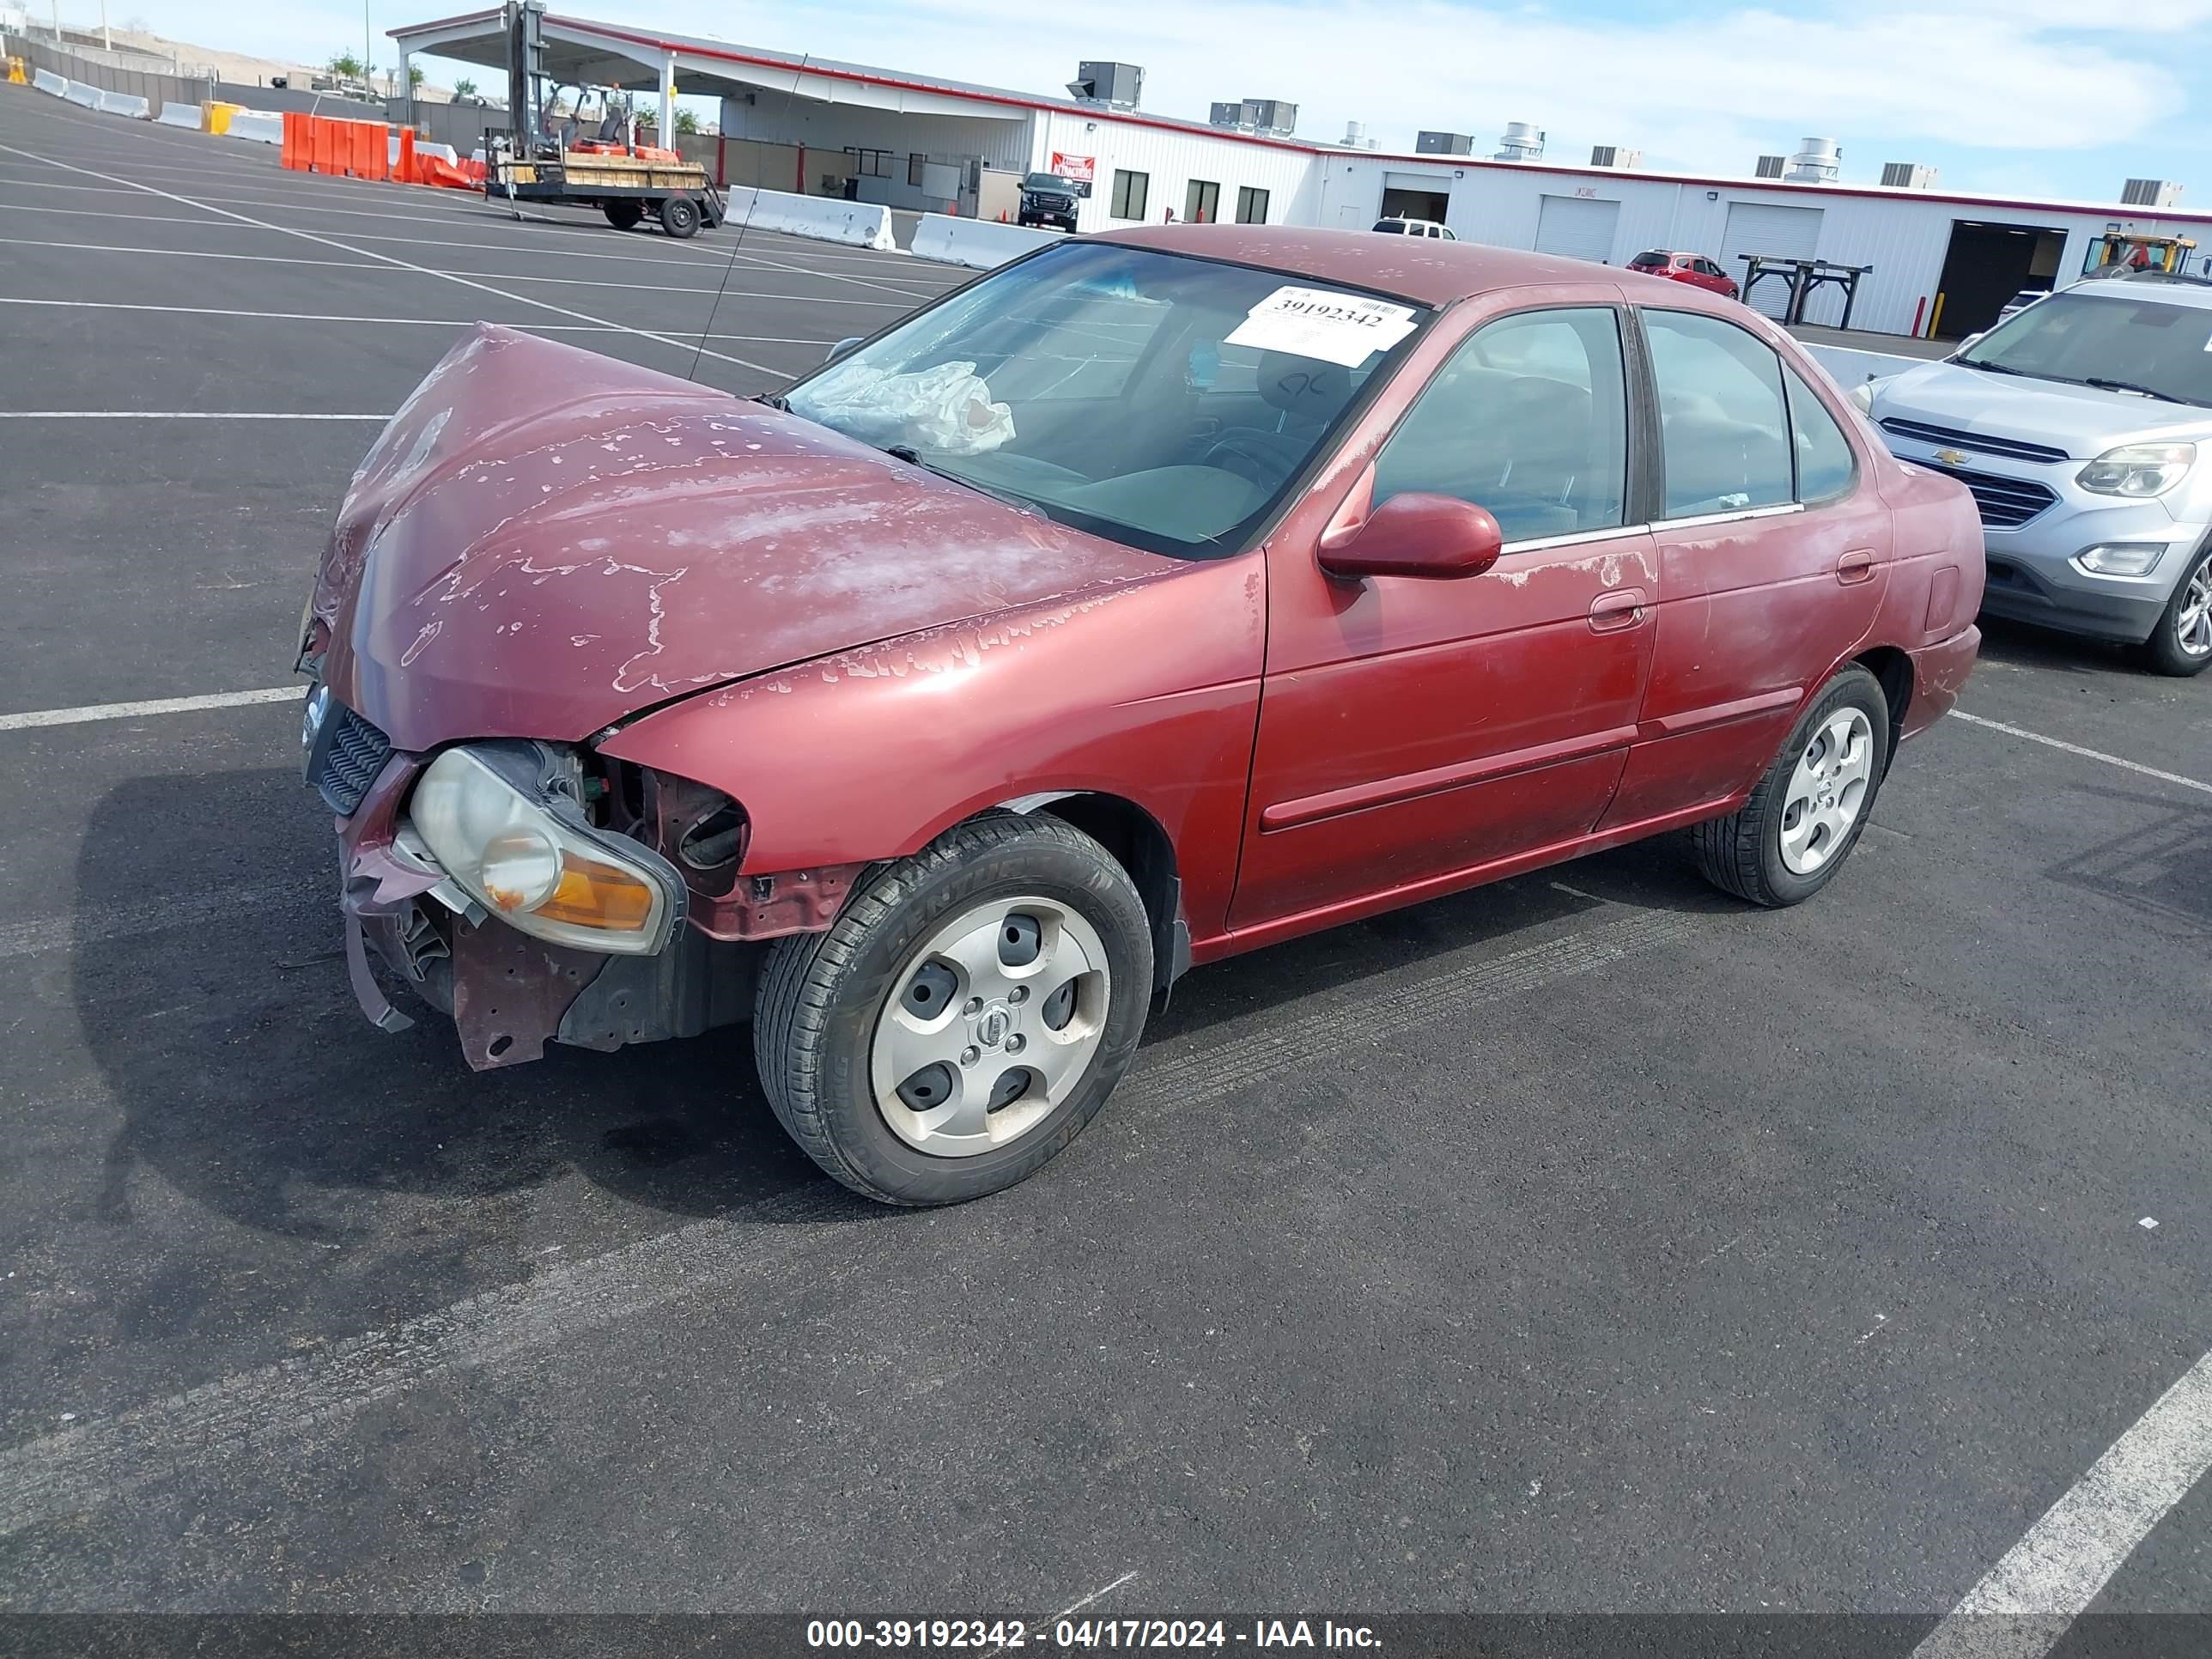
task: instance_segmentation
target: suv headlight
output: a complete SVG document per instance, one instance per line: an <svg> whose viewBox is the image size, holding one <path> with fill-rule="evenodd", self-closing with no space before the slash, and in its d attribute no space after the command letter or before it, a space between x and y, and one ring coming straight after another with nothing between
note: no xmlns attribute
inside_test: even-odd
<svg viewBox="0 0 2212 1659"><path fill-rule="evenodd" d="M2080 470L2075 481L2085 490L2104 495L2139 498L2158 496L2181 482L2196 459L2196 447L2191 443L2127 445L2109 450Z"/></svg>
<svg viewBox="0 0 2212 1659"><path fill-rule="evenodd" d="M520 745L494 754L464 746L447 750L434 761L416 786L408 812L413 825L446 872L495 915L526 933L568 946L619 954L653 954L665 945L679 911L680 883L656 854L627 839L594 832L564 795L533 799L515 781L533 775L532 750Z"/></svg>

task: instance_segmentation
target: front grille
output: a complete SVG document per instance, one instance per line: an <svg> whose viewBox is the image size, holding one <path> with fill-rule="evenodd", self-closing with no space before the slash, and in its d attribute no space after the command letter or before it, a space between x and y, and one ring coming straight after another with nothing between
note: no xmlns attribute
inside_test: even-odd
<svg viewBox="0 0 2212 1659"><path fill-rule="evenodd" d="M2057 493L2038 483L1917 459L1912 464L1956 479L1966 485L1976 501L1982 523L1989 528L2013 529L2026 526L2057 501Z"/></svg>
<svg viewBox="0 0 2212 1659"><path fill-rule="evenodd" d="M325 720L326 730L319 736L311 761L310 783L333 811L343 817L352 815L392 752L391 741L379 728L350 709L332 700Z"/></svg>
<svg viewBox="0 0 2212 1659"><path fill-rule="evenodd" d="M1894 417L1889 417L1880 422L1886 432L1911 441L2038 464L2059 464L2071 459L2063 449Z"/></svg>

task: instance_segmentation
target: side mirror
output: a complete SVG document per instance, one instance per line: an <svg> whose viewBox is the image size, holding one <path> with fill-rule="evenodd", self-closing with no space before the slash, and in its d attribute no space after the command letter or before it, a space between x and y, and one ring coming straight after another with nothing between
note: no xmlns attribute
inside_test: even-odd
<svg viewBox="0 0 2212 1659"><path fill-rule="evenodd" d="M843 338L832 344L825 355L824 362L833 362L846 355L863 343L864 337L855 336Z"/></svg>
<svg viewBox="0 0 2212 1659"><path fill-rule="evenodd" d="M1352 580L1379 574L1454 580L1480 575L1492 568L1500 555L1504 536L1490 511L1457 498L1414 491L1390 496L1358 524L1325 536L1319 549L1319 564L1328 574Z"/></svg>

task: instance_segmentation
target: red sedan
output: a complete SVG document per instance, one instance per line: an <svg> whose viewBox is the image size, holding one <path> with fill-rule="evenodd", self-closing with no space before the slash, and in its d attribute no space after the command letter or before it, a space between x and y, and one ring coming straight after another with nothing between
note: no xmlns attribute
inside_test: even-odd
<svg viewBox="0 0 2212 1659"><path fill-rule="evenodd" d="M1795 904L1832 878L1863 830L1899 747L1951 708L1976 656L1983 541L1972 501L1954 480L1895 461L1816 368L1767 321L1689 288L1664 291L1584 264L1447 240L1383 247L1364 233L1212 225L1134 228L1042 249L844 350L781 395L748 401L532 337L483 325L418 387L367 457L341 509L304 627L307 776L335 815L352 982L366 1012L388 1030L435 1008L477 1068L535 1059L549 1041L605 1049L749 1018L767 1102L801 1146L848 1187L895 1204L956 1202L1024 1178L1069 1145L1132 1062L1153 999L1191 966L1688 825L1710 878L1752 903Z"/></svg>
<svg viewBox="0 0 2212 1659"><path fill-rule="evenodd" d="M1639 273L1689 284L1735 301L1740 295L1739 285L1717 262L1696 253L1651 249L1640 253L1629 262L1628 269Z"/></svg>

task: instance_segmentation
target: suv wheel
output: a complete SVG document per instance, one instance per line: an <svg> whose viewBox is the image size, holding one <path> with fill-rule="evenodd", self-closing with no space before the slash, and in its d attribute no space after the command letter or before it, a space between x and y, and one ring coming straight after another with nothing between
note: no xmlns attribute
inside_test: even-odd
<svg viewBox="0 0 2212 1659"><path fill-rule="evenodd" d="M1097 1111L1133 1058L1150 1001L1153 960L1146 910L1124 869L1093 839L1052 817L997 814L955 827L920 854L877 867L827 933L787 937L774 946L757 996L754 1052L769 1102L787 1132L831 1176L863 1195L901 1206L942 1205L978 1197L1018 1182L1065 1149Z"/></svg>
<svg viewBox="0 0 2212 1659"><path fill-rule="evenodd" d="M2193 676L2212 666L2212 544L2207 544L2179 581L2166 610L2142 650L2145 665L2157 673L2179 677Z"/></svg>
<svg viewBox="0 0 2212 1659"><path fill-rule="evenodd" d="M1774 908L1793 904L1810 896L1832 878L1863 830L1883 776L1889 751L1889 708L1881 685L1867 670L1853 665L1834 675L1800 719L1777 758L1739 811L1696 826L1692 832L1700 869L1717 886L1745 900Z"/></svg>

